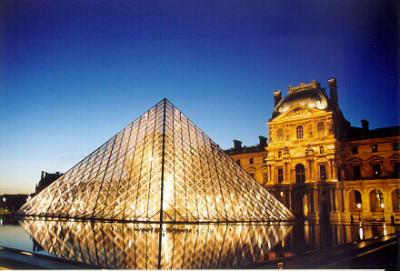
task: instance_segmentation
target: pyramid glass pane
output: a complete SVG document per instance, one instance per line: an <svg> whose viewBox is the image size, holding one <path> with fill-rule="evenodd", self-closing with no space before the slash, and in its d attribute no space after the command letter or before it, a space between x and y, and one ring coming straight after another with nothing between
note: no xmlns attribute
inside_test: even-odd
<svg viewBox="0 0 400 271"><path fill-rule="evenodd" d="M24 205L19 212L26 215L116 220L163 222L193 222L289 220L293 217L289 210L277 200L234 161L199 128L168 100L164 99L148 111L78 163L52 184Z"/></svg>

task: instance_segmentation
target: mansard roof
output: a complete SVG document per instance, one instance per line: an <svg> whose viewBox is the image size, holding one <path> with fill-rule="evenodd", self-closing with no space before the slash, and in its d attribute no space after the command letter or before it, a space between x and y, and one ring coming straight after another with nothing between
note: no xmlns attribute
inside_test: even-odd
<svg viewBox="0 0 400 271"><path fill-rule="evenodd" d="M394 126L392 127L387 127L370 130L365 129L357 127L351 127L349 133L348 137L348 141L360 140L378 138L391 137L396 136L400 136L400 126Z"/></svg>
<svg viewBox="0 0 400 271"><path fill-rule="evenodd" d="M324 89L320 87L319 83L317 81L313 81L308 84L303 83L298 86L292 87L289 88L288 95L280 100L276 105L273 112L272 118L276 117L282 113L286 112L295 107L306 107L319 109L324 110L328 108L330 102L328 97Z"/></svg>

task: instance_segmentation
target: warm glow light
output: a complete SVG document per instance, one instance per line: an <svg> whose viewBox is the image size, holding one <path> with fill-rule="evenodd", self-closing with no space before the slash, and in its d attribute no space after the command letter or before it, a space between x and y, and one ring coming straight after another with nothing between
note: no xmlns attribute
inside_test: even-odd
<svg viewBox="0 0 400 271"><path fill-rule="evenodd" d="M3 202L6 202L6 198L4 196L3 198Z"/></svg>
<svg viewBox="0 0 400 271"><path fill-rule="evenodd" d="M357 203L357 208L360 209L361 209L361 203Z"/></svg>
<svg viewBox="0 0 400 271"><path fill-rule="evenodd" d="M164 203L165 201L164 208L165 210L169 210L172 209L173 204L174 200L174 183L171 175L166 174L164 182Z"/></svg>
<svg viewBox="0 0 400 271"><path fill-rule="evenodd" d="M22 251L21 254L23 254L29 256L33 256L33 254L29 252Z"/></svg>
<svg viewBox="0 0 400 271"><path fill-rule="evenodd" d="M383 210L384 207L384 203L381 203L380 206Z"/></svg>
<svg viewBox="0 0 400 271"><path fill-rule="evenodd" d="M359 230L359 236L362 241L364 238L364 232L362 227L360 227Z"/></svg>

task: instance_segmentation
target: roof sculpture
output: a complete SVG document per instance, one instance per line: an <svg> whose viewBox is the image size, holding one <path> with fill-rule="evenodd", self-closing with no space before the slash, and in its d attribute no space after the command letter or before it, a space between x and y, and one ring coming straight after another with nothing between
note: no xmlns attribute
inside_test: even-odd
<svg viewBox="0 0 400 271"><path fill-rule="evenodd" d="M288 220L294 218L289 210L275 198L234 161L214 142L166 98L165 98L86 157L53 183L21 207L20 213L24 215L92 219L161 222L216 222Z"/></svg>

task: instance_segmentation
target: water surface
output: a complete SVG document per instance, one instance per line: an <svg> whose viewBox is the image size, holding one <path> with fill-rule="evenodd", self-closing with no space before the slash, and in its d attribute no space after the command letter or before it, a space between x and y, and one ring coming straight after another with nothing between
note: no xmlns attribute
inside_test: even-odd
<svg viewBox="0 0 400 271"><path fill-rule="evenodd" d="M36 220L31 219L12 222L0 220L0 245L54 256L106 268L152 269L157 268L189 269L198 268L230 268L262 265L263 263L280 258L292 257L316 250L324 249L375 237L395 233L396 229L390 226L382 225L337 225L327 224L319 225L305 222L293 224L282 223L190 224L114 223L65 220Z"/></svg>

